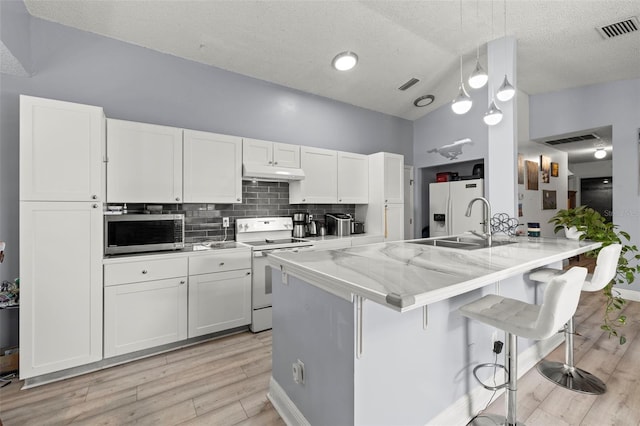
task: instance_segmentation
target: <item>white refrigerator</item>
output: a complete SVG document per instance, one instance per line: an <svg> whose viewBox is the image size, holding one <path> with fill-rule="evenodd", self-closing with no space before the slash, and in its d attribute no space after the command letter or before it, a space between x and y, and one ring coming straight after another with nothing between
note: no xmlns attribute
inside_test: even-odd
<svg viewBox="0 0 640 426"><path fill-rule="evenodd" d="M429 184L429 214L430 218L429 231L430 237L434 237L461 234L470 230L482 232L485 215L485 207L483 203L478 202L474 204L471 216L466 218L465 214L469 203L473 198L484 196L484 179L474 179Z"/></svg>

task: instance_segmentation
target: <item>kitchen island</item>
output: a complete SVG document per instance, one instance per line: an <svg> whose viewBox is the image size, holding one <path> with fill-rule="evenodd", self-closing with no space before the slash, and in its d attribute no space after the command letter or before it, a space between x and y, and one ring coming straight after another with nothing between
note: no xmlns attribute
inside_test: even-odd
<svg viewBox="0 0 640 426"><path fill-rule="evenodd" d="M493 393L480 388L470 372L476 363L493 361L492 342L496 337L504 341L504 335L496 335L494 329L461 317L457 311L459 307L488 293L497 293L534 303L540 303L543 287L526 279L526 272L544 266L561 267L563 259L595 249L599 243L559 239L517 237L500 241L494 247L469 250L429 245L428 239L375 244L338 250L275 254L269 256L273 274L273 361L269 397L280 414L289 424L336 425L388 425L465 424ZM559 334L541 343L520 339L521 374L562 341Z"/></svg>

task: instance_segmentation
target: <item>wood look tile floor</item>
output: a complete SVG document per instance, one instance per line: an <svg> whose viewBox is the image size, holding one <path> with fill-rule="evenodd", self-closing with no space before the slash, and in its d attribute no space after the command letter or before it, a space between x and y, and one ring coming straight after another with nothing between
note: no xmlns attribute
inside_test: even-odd
<svg viewBox="0 0 640 426"><path fill-rule="evenodd" d="M152 425L284 425L266 397L271 369L271 331L254 334L248 332L222 338L192 347L163 354L70 379L21 391L22 382L17 380L0 390L0 417L5 426L74 424L95 425L147 424ZM532 368L518 382L518 418L529 426L592 425L640 425L640 302L630 302L624 307L629 322L623 330L629 341L622 346L599 330L604 297L599 293L583 293L576 317L575 357L576 365L594 373L607 383L608 392L600 396L585 395L557 387ZM488 412L503 413L504 401L501 396L488 407ZM563 360L564 349L562 345L547 357L553 360Z"/></svg>

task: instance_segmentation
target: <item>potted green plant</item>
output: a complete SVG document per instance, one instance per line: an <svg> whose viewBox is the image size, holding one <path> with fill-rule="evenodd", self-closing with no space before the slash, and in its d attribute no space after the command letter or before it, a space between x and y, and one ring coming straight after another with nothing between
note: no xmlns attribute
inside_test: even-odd
<svg viewBox="0 0 640 426"><path fill-rule="evenodd" d="M630 237L628 233L618 229L617 225L607 221L602 215L593 209L585 206L580 206L575 208L559 210L556 215L551 218L548 222L555 224L554 231L556 233L563 229L574 227L580 232L579 239L588 239L593 241L602 242L602 247L617 243L623 245L618 263L616 276L603 290L607 299L603 321L601 329L618 338L621 345L626 342L625 336L618 332L618 328L626 324L626 317L621 311L626 301L620 296L620 292L614 289L614 285L623 283L632 284L635 279L635 274L640 272L638 248L634 245L628 244ZM596 258L600 249L586 253L586 256Z"/></svg>

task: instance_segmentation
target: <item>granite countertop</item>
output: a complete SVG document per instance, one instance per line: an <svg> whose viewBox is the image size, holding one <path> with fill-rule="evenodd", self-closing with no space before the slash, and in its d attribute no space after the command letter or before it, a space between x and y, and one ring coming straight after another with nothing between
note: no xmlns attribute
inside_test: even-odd
<svg viewBox="0 0 640 426"><path fill-rule="evenodd" d="M287 252L268 254L271 265L327 291L349 300L354 296L361 296L399 311L407 311L465 293L517 274L522 273L598 248L601 243L555 238L504 237L514 243L473 250L465 250L416 244L420 240L380 243L335 250L324 250L309 252Z"/></svg>

